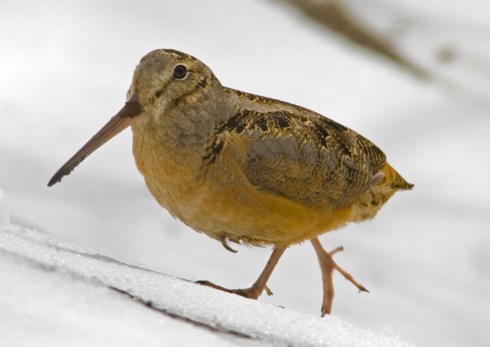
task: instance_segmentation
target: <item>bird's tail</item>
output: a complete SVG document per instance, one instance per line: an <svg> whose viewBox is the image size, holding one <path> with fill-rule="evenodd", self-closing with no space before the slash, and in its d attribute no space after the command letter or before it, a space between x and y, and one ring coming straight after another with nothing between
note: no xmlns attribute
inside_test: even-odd
<svg viewBox="0 0 490 347"><path fill-rule="evenodd" d="M413 184L409 183L392 167L387 162L381 171L385 174L385 183L389 185L393 188L401 190L411 190L414 186Z"/></svg>

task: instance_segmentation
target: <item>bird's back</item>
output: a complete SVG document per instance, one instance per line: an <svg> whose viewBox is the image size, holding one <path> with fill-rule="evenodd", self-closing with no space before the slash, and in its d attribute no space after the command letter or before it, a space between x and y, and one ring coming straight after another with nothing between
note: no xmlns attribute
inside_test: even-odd
<svg viewBox="0 0 490 347"><path fill-rule="evenodd" d="M397 189L408 189L412 187L386 162L385 154L375 145L364 137L332 120L304 108L272 99L236 91L232 89L225 89L229 95L236 98L238 111L217 127L214 137L210 143L204 163L207 172L224 172L223 174L211 175L208 184L217 186L209 194L216 195L207 201L214 207L205 211L208 219L213 210L231 209L229 218L221 214L218 219L233 220L229 227L220 224L223 232L218 238L251 243L296 243L351 222L372 218Z"/></svg>
<svg viewBox="0 0 490 347"><path fill-rule="evenodd" d="M400 189L410 187L399 174L392 175L386 165L386 156L375 144L356 132L328 118L301 107L276 100L257 96L237 91L241 106L239 111L218 129L218 137L221 132L243 137L247 147L246 159L243 165L243 169L250 182L260 189L276 194L312 207L320 207L329 205L335 208L343 208L355 202L361 194L382 182L393 180L393 185Z"/></svg>

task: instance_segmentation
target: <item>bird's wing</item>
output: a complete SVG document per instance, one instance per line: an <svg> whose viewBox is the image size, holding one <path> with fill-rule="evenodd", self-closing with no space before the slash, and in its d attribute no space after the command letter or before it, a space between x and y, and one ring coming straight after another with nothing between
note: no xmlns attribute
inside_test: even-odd
<svg viewBox="0 0 490 347"><path fill-rule="evenodd" d="M222 135L215 145L220 151L225 141L239 137L245 145L245 158L242 165L242 170L250 182L259 189L313 207L331 206L339 208L347 206L356 200L360 194L382 179L384 175L379 171L386 162L385 154L370 141L351 130L325 117L307 110L303 112L277 111L261 112L249 110L242 110L229 119L217 132Z"/></svg>

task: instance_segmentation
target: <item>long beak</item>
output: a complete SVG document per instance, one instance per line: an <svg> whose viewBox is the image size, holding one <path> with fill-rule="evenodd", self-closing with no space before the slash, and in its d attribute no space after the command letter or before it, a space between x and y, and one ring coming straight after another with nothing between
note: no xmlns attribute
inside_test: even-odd
<svg viewBox="0 0 490 347"><path fill-rule="evenodd" d="M132 97L116 115L112 117L106 125L105 125L77 152L55 173L48 184L49 188L58 182L66 175L70 174L73 169L77 166L88 156L105 143L132 124L143 111L143 109L139 102L138 94L134 93Z"/></svg>

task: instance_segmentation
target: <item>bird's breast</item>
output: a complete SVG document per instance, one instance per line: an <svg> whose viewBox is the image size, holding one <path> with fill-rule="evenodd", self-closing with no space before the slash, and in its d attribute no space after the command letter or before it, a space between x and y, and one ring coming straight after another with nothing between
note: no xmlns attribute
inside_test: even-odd
<svg viewBox="0 0 490 347"><path fill-rule="evenodd" d="M195 230L204 233L213 238L224 242L228 240L253 244L287 244L296 243L315 236L321 231L331 230L346 223L351 213L347 210L337 211L328 207L317 209L296 203L286 198L260 190L250 182L243 172L237 148L233 149L226 145L218 158L211 163L204 149L189 151L173 147L160 139L134 132L133 151L137 167L144 177L149 190L161 206L165 208L174 216Z"/></svg>
<svg viewBox="0 0 490 347"><path fill-rule="evenodd" d="M147 186L153 196L161 206L167 209L173 216L185 221L185 212L189 209L189 205L194 200L193 196L201 183L198 179L202 159L197 150L187 150L175 144L151 129L140 129L133 126L133 153L137 167L144 177Z"/></svg>

